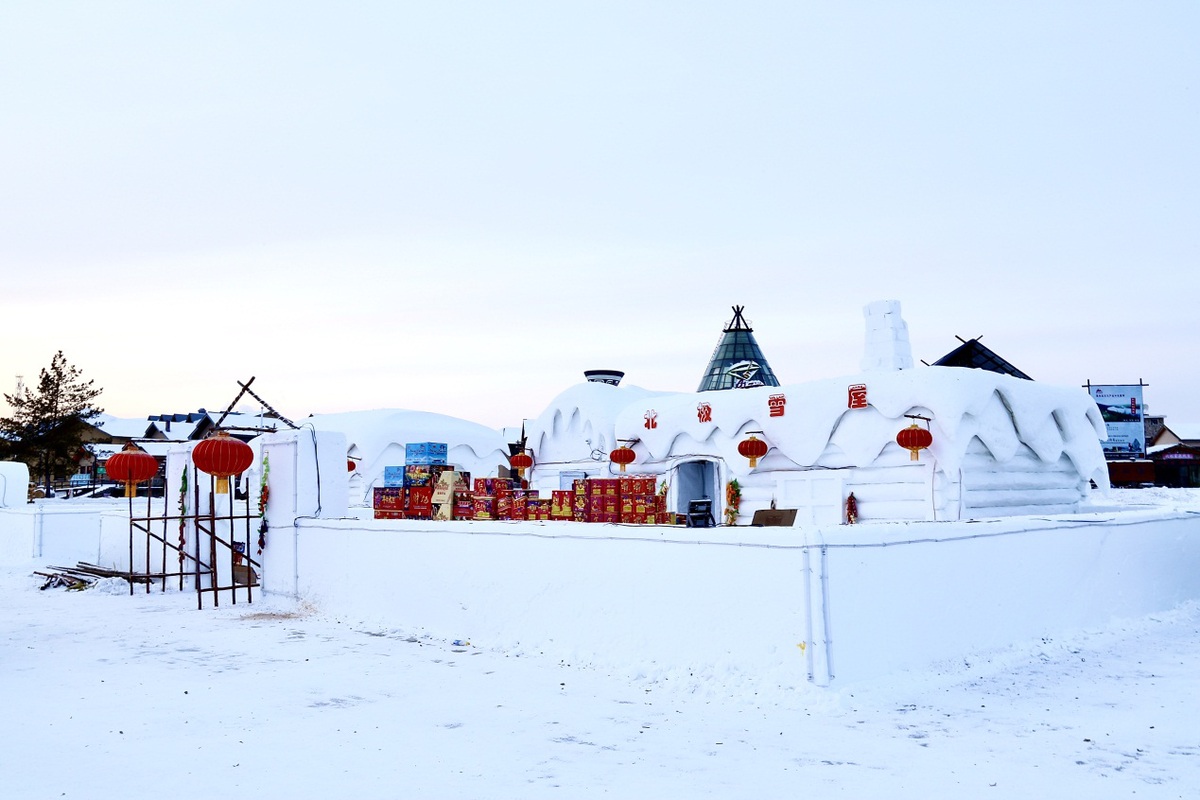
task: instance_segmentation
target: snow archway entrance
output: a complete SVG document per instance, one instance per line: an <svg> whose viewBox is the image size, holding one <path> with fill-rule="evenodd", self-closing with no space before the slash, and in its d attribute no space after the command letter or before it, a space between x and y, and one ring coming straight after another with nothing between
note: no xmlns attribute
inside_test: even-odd
<svg viewBox="0 0 1200 800"><path fill-rule="evenodd" d="M675 513L687 514L690 501L711 499L714 516L719 519L723 509L723 495L719 482L718 466L715 461L707 459L698 459L680 462L674 468L673 484L675 489L673 509Z"/></svg>

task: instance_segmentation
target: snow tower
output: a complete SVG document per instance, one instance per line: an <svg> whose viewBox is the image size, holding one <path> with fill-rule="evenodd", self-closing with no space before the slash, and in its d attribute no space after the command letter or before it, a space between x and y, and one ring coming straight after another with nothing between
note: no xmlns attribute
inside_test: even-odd
<svg viewBox="0 0 1200 800"><path fill-rule="evenodd" d="M780 385L754 337L752 329L742 315L744 306L733 306L734 318L724 329L722 337L714 351L697 391L706 391Z"/></svg>

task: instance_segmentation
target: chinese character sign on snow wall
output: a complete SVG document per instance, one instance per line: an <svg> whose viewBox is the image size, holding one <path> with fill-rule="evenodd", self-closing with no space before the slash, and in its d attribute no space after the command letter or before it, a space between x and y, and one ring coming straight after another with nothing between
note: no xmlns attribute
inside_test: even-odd
<svg viewBox="0 0 1200 800"><path fill-rule="evenodd" d="M848 402L847 407L850 409L862 409L868 407L867 392L867 386L864 384L855 384L848 386Z"/></svg>
<svg viewBox="0 0 1200 800"><path fill-rule="evenodd" d="M1098 406L1104 421L1108 438L1102 445L1107 457L1125 458L1144 457L1146 444L1144 420L1143 385L1088 385L1089 392Z"/></svg>

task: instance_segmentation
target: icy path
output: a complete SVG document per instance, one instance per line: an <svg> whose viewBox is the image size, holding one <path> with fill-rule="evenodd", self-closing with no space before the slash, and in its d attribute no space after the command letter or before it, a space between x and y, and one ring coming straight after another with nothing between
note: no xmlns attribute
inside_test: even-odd
<svg viewBox="0 0 1200 800"><path fill-rule="evenodd" d="M786 696L718 678L686 687L486 650L329 620L278 601L196 612L194 595L41 592L25 571L0 572L0 707L4 708L0 764L5 796L21 798L111 798L231 796L389 798L671 797L1036 798L1195 798L1200 791L1199 611L1190 608L1062 641L1038 643L933 672L831 691L814 689Z"/></svg>

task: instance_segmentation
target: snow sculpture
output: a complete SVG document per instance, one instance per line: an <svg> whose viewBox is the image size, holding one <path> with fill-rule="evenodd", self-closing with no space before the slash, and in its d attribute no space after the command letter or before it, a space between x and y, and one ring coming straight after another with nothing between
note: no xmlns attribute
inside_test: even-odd
<svg viewBox="0 0 1200 800"><path fill-rule="evenodd" d="M16 462L0 462L0 508L25 506L29 489L29 473L28 468L24 463Z"/></svg>
<svg viewBox="0 0 1200 800"><path fill-rule="evenodd" d="M899 370L910 369L914 366L907 326L900 313L900 303L894 300L873 302L864 307L863 311L866 322L866 340L864 354L860 368L865 372L880 370Z"/></svg>

